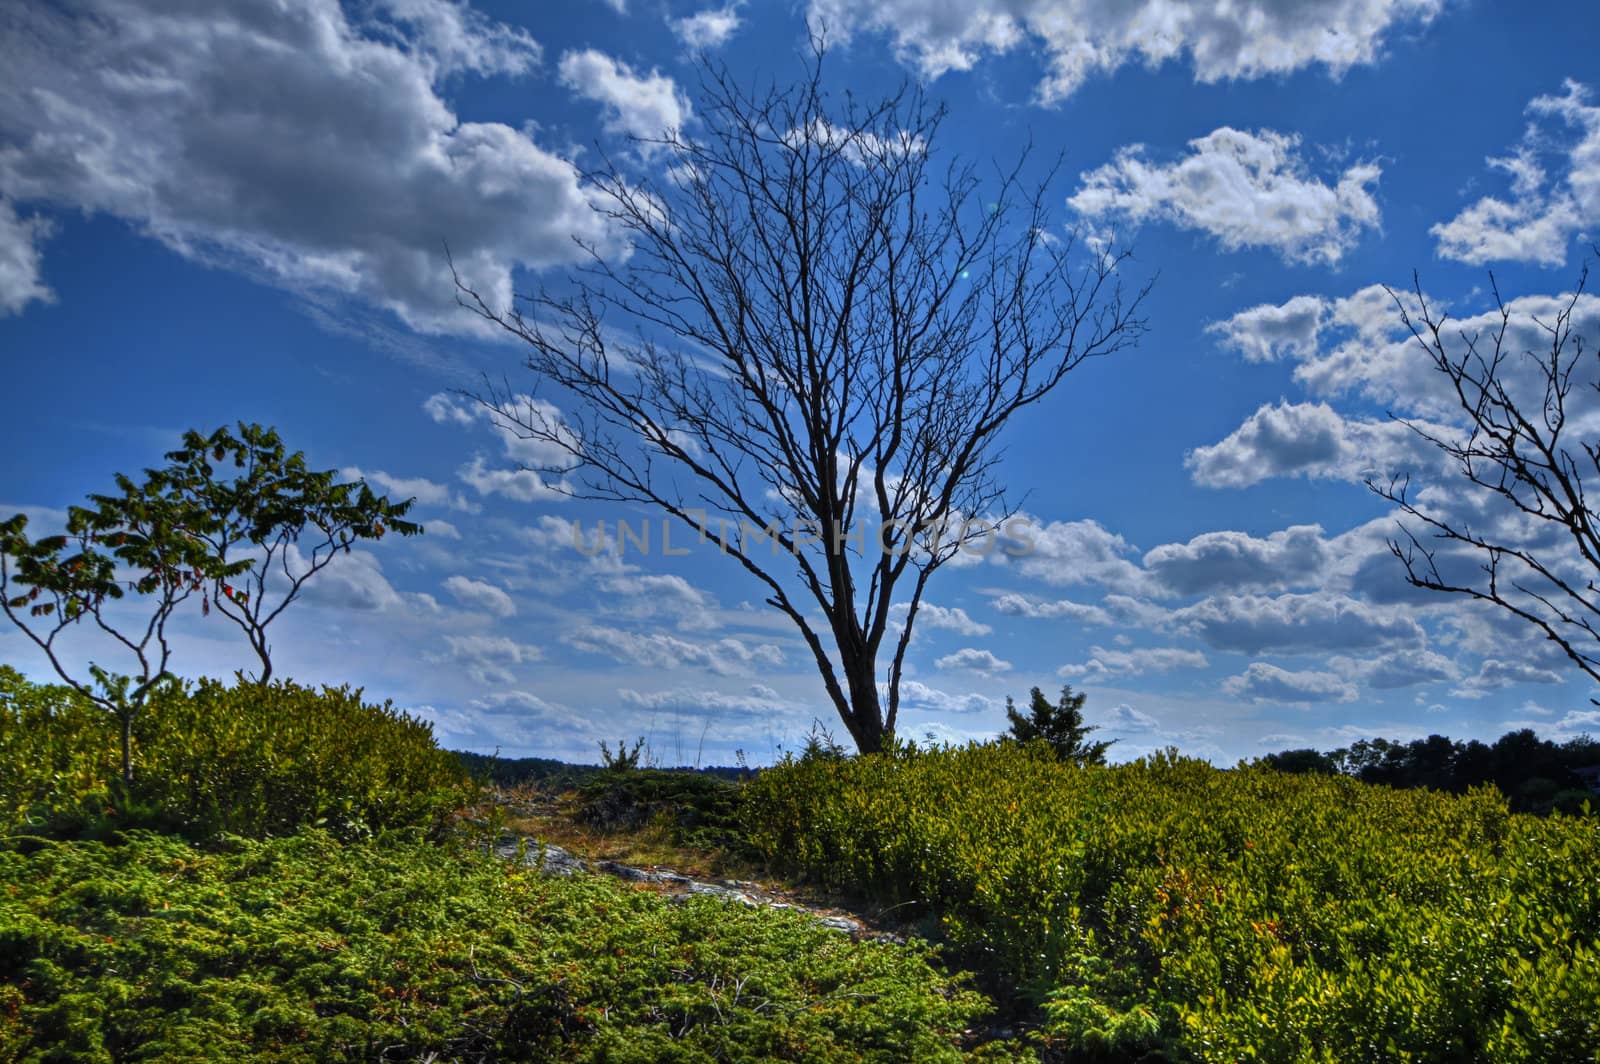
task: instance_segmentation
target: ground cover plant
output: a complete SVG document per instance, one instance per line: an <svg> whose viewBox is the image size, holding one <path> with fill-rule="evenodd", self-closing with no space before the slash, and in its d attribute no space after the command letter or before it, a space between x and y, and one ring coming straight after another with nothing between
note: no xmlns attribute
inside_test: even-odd
<svg viewBox="0 0 1600 1064"><path fill-rule="evenodd" d="M346 688L313 691L287 682L164 684L135 736L142 771L131 784L121 779L118 723L71 688L35 684L0 666L0 1061L224 1060L827 1061L1006 1059L1015 1046L964 1046L992 1005L938 965L927 946L857 942L796 912L746 908L703 896L676 901L595 875L556 879L485 853L483 832L497 821L461 804L476 798L457 757L436 747L428 725ZM686 826L728 816L730 795L691 783ZM637 769L642 790L627 799L657 816L678 785Z"/></svg>
<svg viewBox="0 0 1600 1064"><path fill-rule="evenodd" d="M392 839L351 843L314 828L290 838L259 841L230 838L213 847L140 831L111 843L42 841L0 847L0 1060L368 1060L695 1061L723 1060L884 1061L961 1059L959 1035L986 1011L985 999L930 966L925 950L852 941L799 915L696 899L680 904L597 877L548 878L522 867L427 843Z"/></svg>
<svg viewBox="0 0 1600 1064"><path fill-rule="evenodd" d="M1502 796L1486 788L1462 796L1373 786L1341 777L1290 775L1259 767L1224 771L1174 753L1107 768L1063 764L1041 745L994 744L889 756L793 761L765 771L746 788L747 813L756 841L772 860L837 888L849 887L914 912L993 982L1040 1006L1058 1049L1131 1060L1147 1053L1209 1061L1600 1061L1600 827L1597 819L1514 815Z"/></svg>

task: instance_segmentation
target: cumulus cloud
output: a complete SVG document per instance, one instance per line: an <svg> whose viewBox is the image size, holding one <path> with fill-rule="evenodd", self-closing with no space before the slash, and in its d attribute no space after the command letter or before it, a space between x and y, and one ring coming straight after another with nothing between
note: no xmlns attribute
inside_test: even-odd
<svg viewBox="0 0 1600 1064"><path fill-rule="evenodd" d="M425 506L441 506L469 513L478 513L482 508L458 492L451 491L447 486L423 477L400 477L380 470L366 471L358 467L344 467L338 473L345 481L366 480L369 484L395 501L414 499L417 504ZM454 530L448 522L429 522L430 531L435 524ZM453 537L446 533L447 538L459 538L458 531Z"/></svg>
<svg viewBox="0 0 1600 1064"><path fill-rule="evenodd" d="M1241 354L1248 362L1261 363L1277 361L1286 357L1313 358L1317 353L1318 336L1329 310L1329 301L1318 296L1298 295L1280 305L1263 304L1240 312L1228 319L1208 325L1206 331L1220 337L1220 344Z"/></svg>
<svg viewBox="0 0 1600 1064"><path fill-rule="evenodd" d="M706 641L693 641L662 633L639 633L602 625L587 624L561 637L564 643L578 650L611 657L615 660L655 668L701 668L720 675L734 675L748 672L757 667L775 667L783 664L784 657L780 648L772 644L751 645L732 637Z"/></svg>
<svg viewBox="0 0 1600 1064"><path fill-rule="evenodd" d="M1160 647L1129 649L1110 649L1094 645L1086 662L1064 665L1057 671L1060 676L1067 679L1080 678L1096 683L1116 676L1134 676L1183 668L1203 668L1210 664L1203 653L1196 650L1173 647Z"/></svg>
<svg viewBox="0 0 1600 1064"><path fill-rule="evenodd" d="M685 17L669 20L673 32L687 47L698 51L720 47L737 32L741 24L739 10L742 5L737 1L718 8L709 8Z"/></svg>
<svg viewBox="0 0 1600 1064"><path fill-rule="evenodd" d="M1311 173L1298 152L1299 138L1266 130L1255 133L1224 127L1189 142L1190 153L1173 163L1151 162L1141 144L1121 149L1111 163L1082 174L1082 188L1067 201L1076 212L1096 223L1163 221L1210 234L1227 250L1255 247L1271 249L1288 262L1336 264L1366 230L1379 225L1379 208L1369 189L1382 175L1377 164L1362 163L1349 167L1330 185Z"/></svg>
<svg viewBox="0 0 1600 1064"><path fill-rule="evenodd" d="M1478 199L1452 219L1432 227L1441 257L1472 263L1511 261L1556 266L1565 262L1574 237L1586 227L1600 222L1600 105L1593 105L1588 87L1568 79L1562 95L1536 97L1527 107L1532 120L1520 144L1508 156L1488 158L1489 166L1509 176L1511 199L1488 196Z"/></svg>
<svg viewBox="0 0 1600 1064"><path fill-rule="evenodd" d="M960 714L990 712L999 709L1004 703L976 693L956 694L931 687L919 681L906 679L901 681L899 688L901 710L921 711L935 715L953 713Z"/></svg>
<svg viewBox="0 0 1600 1064"><path fill-rule="evenodd" d="M1153 717L1126 704L1118 704L1101 717L1101 726L1109 731L1121 733L1144 733L1156 730L1160 723Z"/></svg>
<svg viewBox="0 0 1600 1064"><path fill-rule="evenodd" d="M39 246L52 232L54 226L46 219L37 215L26 218L19 217L11 203L0 198L0 317L19 314L32 302L50 303L54 301L54 293L44 282L42 272L42 253Z"/></svg>
<svg viewBox="0 0 1600 1064"><path fill-rule="evenodd" d="M993 609L1002 614L1035 619L1065 619L1081 624L1110 625L1115 622L1109 612L1103 607L1066 600L1043 601L1018 593L1007 592L995 596L992 602Z"/></svg>
<svg viewBox="0 0 1600 1064"><path fill-rule="evenodd" d="M1324 593L1269 595L1217 595L1155 618L1158 626L1195 637L1214 649L1254 655L1265 653L1315 653L1396 648L1422 645L1426 638L1417 621L1399 609L1378 607L1343 595Z"/></svg>
<svg viewBox="0 0 1600 1064"><path fill-rule="evenodd" d="M476 634L463 636L451 635L444 636L449 658L464 665L470 678L478 683L488 685L509 685L516 682L516 677L509 667L540 660L543 653L535 646L520 643L508 637Z"/></svg>
<svg viewBox="0 0 1600 1064"><path fill-rule="evenodd" d="M499 495L518 502L544 502L565 500L570 494L563 486L563 482L549 483L538 473L529 469L490 469L482 455L478 455L458 470L458 476L481 495Z"/></svg>
<svg viewBox="0 0 1600 1064"><path fill-rule="evenodd" d="M1085 0L975 0L959 4L926 0L882 0L869 4L840 0L809 0L809 22L845 39L859 30L887 33L899 58L928 78L971 68L985 56L1032 45L1042 51L1048 72L1036 91L1041 102L1064 100L1094 74L1107 74L1130 62L1153 66L1186 58L1199 82L1255 78L1319 65L1335 78L1354 65L1374 62L1388 33L1400 26L1426 24L1441 10L1443 0L1342 0L1313 4L1284 0L1225 5L1186 0L1135 0L1111 4Z"/></svg>
<svg viewBox="0 0 1600 1064"><path fill-rule="evenodd" d="M1253 662L1244 673L1223 680L1223 691L1228 695L1260 702L1303 703L1336 701L1353 702L1357 696L1356 688L1337 674L1315 671L1290 671L1265 662Z"/></svg>
<svg viewBox="0 0 1600 1064"><path fill-rule="evenodd" d="M1496 658L1486 658L1481 664L1478 672L1452 691L1457 697L1479 698L1518 684L1554 684L1562 682L1565 678L1558 672L1529 662L1500 660Z"/></svg>
<svg viewBox="0 0 1600 1064"><path fill-rule="evenodd" d="M335 0L253 0L229 6L160 4L150 0L72 0L64 6L24 1L0 26L0 49L10 69L0 88L0 182L14 203L115 215L184 256L233 267L294 291L335 294L391 311L426 333L478 330L483 324L459 308L440 241L449 238L458 271L495 306L510 303L512 270L573 262L573 234L614 246L571 161L536 143L529 131L500 123L461 121L438 90L445 79L463 74L521 75L540 61L538 47L527 35L446 0L394 0L349 11Z"/></svg>
<svg viewBox="0 0 1600 1064"><path fill-rule="evenodd" d="M1031 549L1014 560L1023 575L1059 585L1095 583L1125 591L1143 590L1146 578L1139 566L1128 558L1137 549L1121 536L1110 531L1093 519L1067 522L1052 522L1042 526L1030 521Z"/></svg>
<svg viewBox="0 0 1600 1064"><path fill-rule="evenodd" d="M464 606L471 609L481 610L502 618L514 615L517 611L516 605L504 590L485 581L474 580L463 575L453 575L446 579L442 586L448 591Z"/></svg>
<svg viewBox="0 0 1600 1064"><path fill-rule="evenodd" d="M1224 346L1237 351L1250 361L1292 361L1294 380L1313 395L1329 399L1353 393L1395 411L1445 424L1460 416L1458 396L1401 320L1402 309L1416 319L1421 308L1415 292L1373 284L1340 298L1301 295L1279 305L1266 304L1248 309L1209 327ZM1548 349L1549 336L1539 322L1550 322L1574 300L1571 293L1520 296L1506 302L1510 319L1504 346L1510 353ZM1491 337L1501 324L1499 311L1492 306L1470 311L1455 309L1436 297L1426 297L1434 312L1450 310L1453 319L1441 338L1452 358L1465 353L1463 336ZM1572 330L1589 348L1600 335L1600 297L1585 294L1573 303ZM1527 359L1509 358L1503 374L1519 401L1540 402L1543 392Z"/></svg>
<svg viewBox="0 0 1600 1064"><path fill-rule="evenodd" d="M917 626L923 629L948 630L962 635L973 636L987 635L992 631L992 627L970 617L962 607L944 607L931 603L924 602L919 604L916 619ZM909 603L896 603L894 609L898 612L904 612Z"/></svg>
<svg viewBox="0 0 1600 1064"><path fill-rule="evenodd" d="M351 550L305 583L302 598L306 601L340 608L378 612L385 612L404 608L408 598L394 588L385 575L377 558L367 551ZM285 563L292 573L301 574L309 569L309 564L292 543L285 553ZM412 604L425 605L426 596L411 598Z"/></svg>
<svg viewBox="0 0 1600 1064"><path fill-rule="evenodd" d="M1294 526L1259 538L1238 531L1216 531L1197 536L1184 543L1165 544L1146 553L1142 562L1165 592L1176 595L1194 595L1220 590L1281 590L1296 585L1315 584L1327 560L1327 545L1320 525Z"/></svg>
<svg viewBox="0 0 1600 1064"><path fill-rule="evenodd" d="M570 497L571 486L558 474L575 467L578 461L573 454L579 442L558 408L550 402L523 394L512 396L497 410L480 403L467 402L448 393L436 393L423 402L423 410L434 422L465 427L486 426L500 444L504 456L517 464L515 468L493 468L481 453L459 468L457 476L481 495L497 494L519 502L561 501Z"/></svg>
<svg viewBox="0 0 1600 1064"><path fill-rule="evenodd" d="M1000 659L990 651L976 648L964 648L935 660L935 667L944 670L962 670L988 675L994 675L1012 669L1011 663Z"/></svg>
<svg viewBox="0 0 1600 1064"><path fill-rule="evenodd" d="M1440 460L1434 447L1406 425L1397 421L1345 417L1326 403L1291 403L1281 400L1277 404L1263 405L1225 438L1215 444L1194 448L1185 454L1185 466L1196 483L1208 487L1244 488L1274 477L1299 477L1357 482L1423 466L1436 467Z"/></svg>
<svg viewBox="0 0 1600 1064"><path fill-rule="evenodd" d="M1344 677L1372 688L1383 690L1459 679L1461 670L1453 660L1433 651L1422 648L1408 648L1382 654L1372 658L1358 659L1345 656L1335 656L1329 659L1329 666Z"/></svg>
<svg viewBox="0 0 1600 1064"><path fill-rule="evenodd" d="M562 83L576 94L603 105L603 122L607 130L644 141L659 140L680 130L690 117L690 104L670 77L657 71L641 75L627 64L594 49L566 52L559 63L559 76ZM648 153L651 146L640 145Z"/></svg>
<svg viewBox="0 0 1600 1064"><path fill-rule="evenodd" d="M777 715L791 714L804 708L801 704L784 698L771 688L757 684L742 692L726 692L681 688L643 692L629 688L618 689L619 700L625 705L654 713L665 712L680 714L720 717L749 718L766 721Z"/></svg>

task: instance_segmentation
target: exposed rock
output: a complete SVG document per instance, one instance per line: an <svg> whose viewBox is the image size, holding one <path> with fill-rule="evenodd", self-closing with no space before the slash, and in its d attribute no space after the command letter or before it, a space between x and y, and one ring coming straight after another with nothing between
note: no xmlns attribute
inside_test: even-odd
<svg viewBox="0 0 1600 1064"><path fill-rule="evenodd" d="M668 869L639 867L608 860L590 863L558 845L542 844L534 838L505 834L496 843L492 851L501 859L521 861L547 875L567 876L585 872L604 874L629 882L663 887L671 900L681 902L696 896L708 896L749 907L763 907L801 911L813 917L822 927L863 938L900 944L905 942L900 936L868 929L862 921L850 916L819 909L775 895L760 883L741 880L700 881Z"/></svg>

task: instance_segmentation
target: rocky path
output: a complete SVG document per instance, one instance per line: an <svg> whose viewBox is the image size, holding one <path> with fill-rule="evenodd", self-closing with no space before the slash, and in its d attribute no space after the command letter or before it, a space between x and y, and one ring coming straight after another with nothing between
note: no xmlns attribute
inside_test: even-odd
<svg viewBox="0 0 1600 1064"><path fill-rule="evenodd" d="M813 917L821 925L859 939L904 943L903 936L875 928L864 918L754 881L696 879L660 866L639 867L608 860L589 860L557 845L541 843L537 838L507 832L496 841L493 852L504 860L520 860L547 875L564 876L587 873L608 875L678 900L696 896L713 896L732 904L801 911Z"/></svg>

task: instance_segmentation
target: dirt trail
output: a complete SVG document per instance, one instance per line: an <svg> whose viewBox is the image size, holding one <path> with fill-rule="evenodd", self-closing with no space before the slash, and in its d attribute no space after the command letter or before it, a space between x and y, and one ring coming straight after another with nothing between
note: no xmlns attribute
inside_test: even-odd
<svg viewBox="0 0 1600 1064"><path fill-rule="evenodd" d="M588 859L555 844L543 843L532 835L504 832L492 848L500 859L519 860L547 875L565 876L585 873L602 874L681 900L694 896L713 896L732 904L801 911L815 919L821 925L859 939L904 943L904 935L884 930L866 917L756 881L728 879L697 879L663 866L634 866L615 861Z"/></svg>

